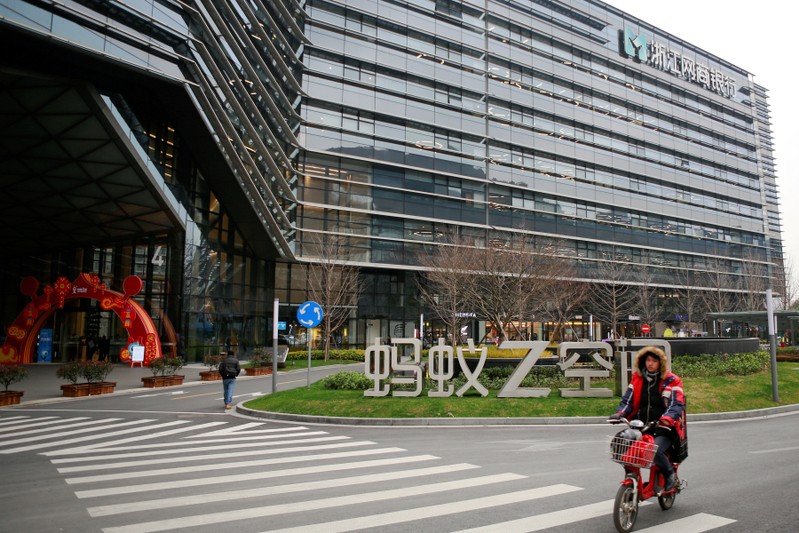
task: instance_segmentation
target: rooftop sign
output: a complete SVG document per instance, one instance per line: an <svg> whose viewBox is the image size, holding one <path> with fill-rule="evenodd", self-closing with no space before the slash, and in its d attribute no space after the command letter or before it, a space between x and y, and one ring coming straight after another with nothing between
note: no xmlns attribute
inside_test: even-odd
<svg viewBox="0 0 799 533"><path fill-rule="evenodd" d="M620 55L630 58L681 78L712 91L727 98L732 98L736 91L735 79L731 78L719 70L698 62L674 49L669 48L667 44L655 41L653 37L638 33L626 26L620 33Z"/></svg>

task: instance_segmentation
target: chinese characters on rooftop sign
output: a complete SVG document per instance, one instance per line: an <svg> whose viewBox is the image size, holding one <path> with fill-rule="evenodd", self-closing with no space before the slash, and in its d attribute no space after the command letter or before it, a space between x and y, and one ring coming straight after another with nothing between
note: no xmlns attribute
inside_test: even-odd
<svg viewBox="0 0 799 533"><path fill-rule="evenodd" d="M646 35L637 33L630 28L626 27L620 33L621 42L620 52L623 56L632 58L645 64L676 76L703 87L727 98L732 98L736 91L736 80L728 76L721 71L705 64L700 63L676 50L669 48L667 44L650 39Z"/></svg>

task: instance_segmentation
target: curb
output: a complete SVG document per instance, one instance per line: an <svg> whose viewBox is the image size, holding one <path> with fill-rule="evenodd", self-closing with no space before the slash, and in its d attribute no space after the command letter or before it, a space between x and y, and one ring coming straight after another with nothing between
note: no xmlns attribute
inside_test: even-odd
<svg viewBox="0 0 799 533"><path fill-rule="evenodd" d="M237 414L247 417L305 424L380 427L451 427L464 426L468 427L485 426L540 426L606 424L607 417L541 417L519 418L374 418L336 417L314 415L302 415L253 410L238 403L235 408ZM732 412L689 414L687 418L688 422L739 420L762 418L799 412L799 404L781 406L746 411Z"/></svg>

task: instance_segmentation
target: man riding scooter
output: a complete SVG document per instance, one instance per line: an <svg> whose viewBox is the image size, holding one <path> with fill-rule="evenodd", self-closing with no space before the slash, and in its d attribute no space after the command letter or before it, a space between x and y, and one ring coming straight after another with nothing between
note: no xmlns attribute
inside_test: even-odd
<svg viewBox="0 0 799 533"><path fill-rule="evenodd" d="M685 412L685 398L681 380L677 375L670 371L669 362L663 349L648 345L639 351L633 366L634 370L628 387L615 414L611 415L610 420L618 420L622 418L641 420L645 424L657 421L658 426L653 433L657 449L654 461L665 477L664 491L671 491L677 483L676 475L670 461L665 452L674 445L682 442L686 437Z"/></svg>

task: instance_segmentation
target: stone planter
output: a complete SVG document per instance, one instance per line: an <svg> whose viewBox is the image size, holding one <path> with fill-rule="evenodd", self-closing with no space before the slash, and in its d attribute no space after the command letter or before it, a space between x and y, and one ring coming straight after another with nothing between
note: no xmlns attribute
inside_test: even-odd
<svg viewBox="0 0 799 533"><path fill-rule="evenodd" d="M244 369L247 376L258 376L269 375L273 372L271 367L245 367Z"/></svg>
<svg viewBox="0 0 799 533"><path fill-rule="evenodd" d="M79 384L71 384L61 385L62 395L65 397L82 397L90 395L90 385L87 383L81 383Z"/></svg>
<svg viewBox="0 0 799 533"><path fill-rule="evenodd" d="M0 407L19 404L24 393L21 391L0 391Z"/></svg>
<svg viewBox="0 0 799 533"><path fill-rule="evenodd" d="M201 381L215 381L223 379L217 370L211 370L209 371L200 371L199 376L200 374Z"/></svg>
<svg viewBox="0 0 799 533"><path fill-rule="evenodd" d="M153 388L164 387L183 384L185 376L181 375L170 375L168 376L156 376L142 377L141 379L144 387L149 388Z"/></svg>

